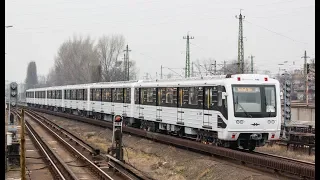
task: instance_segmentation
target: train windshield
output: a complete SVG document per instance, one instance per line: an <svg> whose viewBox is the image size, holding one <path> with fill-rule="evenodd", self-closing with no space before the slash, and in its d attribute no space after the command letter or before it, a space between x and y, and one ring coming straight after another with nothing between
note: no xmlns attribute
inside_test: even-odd
<svg viewBox="0 0 320 180"><path fill-rule="evenodd" d="M250 85L233 85L232 88L233 93L234 109L234 113L235 117L275 117L276 115L276 95L275 86L266 85L260 86L254 85L256 86Z"/></svg>

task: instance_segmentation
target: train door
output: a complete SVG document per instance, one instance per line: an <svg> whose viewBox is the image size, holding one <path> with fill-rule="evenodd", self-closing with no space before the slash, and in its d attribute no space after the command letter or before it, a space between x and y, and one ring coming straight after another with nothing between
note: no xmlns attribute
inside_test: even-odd
<svg viewBox="0 0 320 180"><path fill-rule="evenodd" d="M184 125L184 121L183 123L184 117L184 113L185 113L183 108L184 104L186 104L187 101L188 103L188 89L186 88L178 88L178 93L179 91L178 98L179 103L178 101L177 116L177 124Z"/></svg>
<svg viewBox="0 0 320 180"><path fill-rule="evenodd" d="M147 89L143 88L140 88L140 97L139 112L139 119L144 119L144 105L146 101L147 103Z"/></svg>
<svg viewBox="0 0 320 180"><path fill-rule="evenodd" d="M162 106L165 102L166 98L166 89L164 88L157 88L156 93L157 91L157 97L158 97L156 101L157 106L156 107L156 121L162 121Z"/></svg>
<svg viewBox="0 0 320 180"><path fill-rule="evenodd" d="M131 101L131 88L124 88L123 91L124 89L124 94L123 92L124 96L123 110L122 115L126 117L127 117L129 112L128 112Z"/></svg>
<svg viewBox="0 0 320 180"><path fill-rule="evenodd" d="M115 115L115 106L114 108L115 104L114 102L116 101L117 97L117 93L115 88L114 88L112 89L111 90L111 97L112 95L111 104L111 115Z"/></svg>
<svg viewBox="0 0 320 180"><path fill-rule="evenodd" d="M133 117L138 118L139 116L140 100L140 89L138 88L134 88L134 107L131 108L134 109L133 112L133 114L134 112Z"/></svg>
<svg viewBox="0 0 320 180"><path fill-rule="evenodd" d="M212 86L214 87L205 87L204 100L204 104L203 121L203 127L206 128L212 128L213 123L215 123L212 121L216 120L216 114L214 114L214 107L217 106L218 100L218 91L217 86Z"/></svg>

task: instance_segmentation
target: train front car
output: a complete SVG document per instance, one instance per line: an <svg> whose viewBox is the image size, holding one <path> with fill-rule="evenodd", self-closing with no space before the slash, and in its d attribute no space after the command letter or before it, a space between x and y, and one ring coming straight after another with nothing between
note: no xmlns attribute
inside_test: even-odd
<svg viewBox="0 0 320 180"><path fill-rule="evenodd" d="M239 75L233 75L229 78L226 79L226 93L224 98L227 98L228 106L228 125L219 139L231 142L231 145L238 147L240 146L244 149L254 150L257 147L265 145L266 140L278 140L280 135L281 123L281 111L280 88L279 81L268 77L267 75L249 74L243 74Z"/></svg>

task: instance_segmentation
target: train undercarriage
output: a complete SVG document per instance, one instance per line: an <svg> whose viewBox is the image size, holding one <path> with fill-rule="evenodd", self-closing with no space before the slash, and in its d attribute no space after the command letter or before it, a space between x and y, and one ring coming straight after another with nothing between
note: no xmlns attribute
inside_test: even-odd
<svg viewBox="0 0 320 180"><path fill-rule="evenodd" d="M128 117L123 117L125 126L143 129L147 131L154 132L176 136L178 136L182 138L186 138L190 139L207 144L235 149L237 149L240 147L247 150L252 151L257 147L264 146L266 141L268 137L267 133L260 134L244 133L240 134L238 139L235 141L226 141L218 139L218 133L214 131L210 131L201 129L193 129L194 133L192 135L185 132L185 128L184 126L165 124L158 122L153 122L141 119L137 119ZM61 112L100 120L106 120L112 123L113 115L109 114L88 111L76 109L55 107L56 106L46 106L40 105L28 104L28 106L44 109L57 112Z"/></svg>

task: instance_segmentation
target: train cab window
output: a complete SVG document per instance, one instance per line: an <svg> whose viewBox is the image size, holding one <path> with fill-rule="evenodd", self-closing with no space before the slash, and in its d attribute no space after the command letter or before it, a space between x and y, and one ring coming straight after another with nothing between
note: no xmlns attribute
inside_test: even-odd
<svg viewBox="0 0 320 180"><path fill-rule="evenodd" d="M140 89L139 88L135 88L135 104L139 104L140 103L139 99L140 100L139 96L140 94Z"/></svg>
<svg viewBox="0 0 320 180"><path fill-rule="evenodd" d="M130 103L131 101L131 88L124 88L124 103Z"/></svg>

